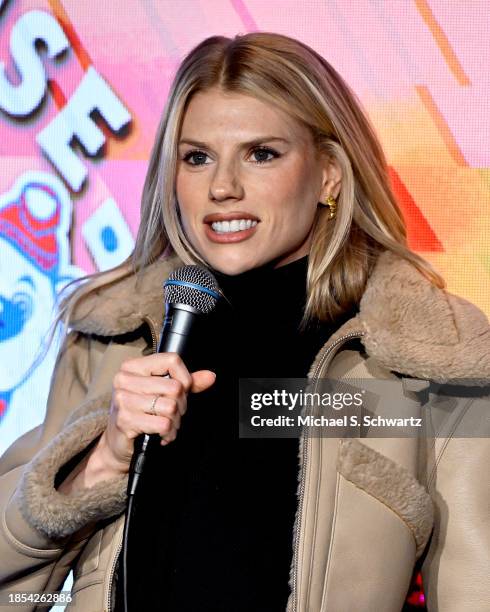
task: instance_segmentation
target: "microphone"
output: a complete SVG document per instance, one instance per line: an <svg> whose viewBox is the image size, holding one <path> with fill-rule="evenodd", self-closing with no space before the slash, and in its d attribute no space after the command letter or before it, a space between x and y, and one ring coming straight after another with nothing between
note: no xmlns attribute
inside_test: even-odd
<svg viewBox="0 0 490 612"><path fill-rule="evenodd" d="M195 323L198 318L213 311L220 296L218 284L213 274L206 269L196 265L188 265L175 269L164 283L165 315L159 342L157 352L177 352L182 358L189 344L189 338ZM140 476L143 471L146 455L146 451L152 438L155 442L160 439L158 434L141 434L135 441L133 454L130 467L127 492L128 500L123 533L123 540L121 553L122 565L122 586L124 611L128 612L128 543L134 496ZM168 373L165 377L169 378Z"/></svg>
<svg viewBox="0 0 490 612"><path fill-rule="evenodd" d="M188 338L194 324L198 317L203 314L207 314L213 311L220 296L218 284L215 277L206 269L196 265L187 265L174 270L164 284L165 314L158 352L176 352L182 357L185 353L188 343Z"/></svg>
<svg viewBox="0 0 490 612"><path fill-rule="evenodd" d="M178 268L172 272L163 285L165 306L165 315L157 351L158 353L169 352L175 352L184 358L189 344L189 339L196 322L200 317L213 311L220 296L218 283L210 271L198 265L187 265ZM134 495L146 458L146 451L152 439L160 441L158 434L141 434L135 441L135 447L128 485L128 495ZM167 373L164 377L170 378Z"/></svg>

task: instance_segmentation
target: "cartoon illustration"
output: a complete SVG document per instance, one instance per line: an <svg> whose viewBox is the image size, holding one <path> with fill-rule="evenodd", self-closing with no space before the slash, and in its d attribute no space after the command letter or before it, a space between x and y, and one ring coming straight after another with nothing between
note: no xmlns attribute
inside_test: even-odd
<svg viewBox="0 0 490 612"><path fill-rule="evenodd" d="M130 230L114 198L107 198L85 222L82 227L81 232L87 247L99 271L110 269L119 264L132 253L134 246L134 240Z"/></svg>
<svg viewBox="0 0 490 612"><path fill-rule="evenodd" d="M82 276L84 272L70 263L69 233L72 208L71 199L62 182L54 176L44 172L26 172L18 179L11 191L0 196L0 364L0 454L20 434L42 422L53 367L58 346L55 340L41 363L35 362L52 321L57 294L70 280Z"/></svg>

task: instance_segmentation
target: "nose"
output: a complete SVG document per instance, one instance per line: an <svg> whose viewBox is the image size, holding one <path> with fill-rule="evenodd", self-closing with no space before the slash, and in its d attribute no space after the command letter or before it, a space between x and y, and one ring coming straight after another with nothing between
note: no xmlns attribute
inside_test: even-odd
<svg viewBox="0 0 490 612"><path fill-rule="evenodd" d="M211 178L209 189L209 199L216 202L223 202L229 199L242 199L244 191L233 161L221 162L217 163L215 171Z"/></svg>

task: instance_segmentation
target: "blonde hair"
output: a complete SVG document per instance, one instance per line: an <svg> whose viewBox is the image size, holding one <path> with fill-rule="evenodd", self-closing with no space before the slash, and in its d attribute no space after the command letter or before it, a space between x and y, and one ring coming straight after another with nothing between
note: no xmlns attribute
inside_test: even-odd
<svg viewBox="0 0 490 612"><path fill-rule="evenodd" d="M310 47L294 39L276 33L256 32L233 37L213 36L204 40L185 57L176 73L158 129L150 159L142 196L140 224L133 254L116 268L84 277L80 286L62 300L57 318L68 325L76 303L93 290L131 274L137 274L163 255L175 252L185 264L206 263L189 242L181 226L175 192L178 139L187 105L195 93L217 87L224 91L250 95L279 108L311 130L318 151L334 157L342 169L342 178L336 217L330 221L327 208L320 207L315 221L307 274L307 299L304 321L314 317L323 320L334 319L360 301L367 279L380 252L387 249L409 261L438 288L445 288L445 282L427 261L409 249L405 223L391 188L384 153L372 127L355 94L330 64Z"/></svg>

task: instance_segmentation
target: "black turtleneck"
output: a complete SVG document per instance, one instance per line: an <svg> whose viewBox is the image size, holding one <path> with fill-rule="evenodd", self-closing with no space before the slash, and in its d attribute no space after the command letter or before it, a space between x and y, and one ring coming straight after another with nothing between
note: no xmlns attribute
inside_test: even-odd
<svg viewBox="0 0 490 612"><path fill-rule="evenodd" d="M307 256L279 268L266 265L232 277L215 271L217 280L227 299L219 301L215 310L196 331L186 363L190 371L212 369L218 376L212 388L188 397L188 407L176 440L148 458L138 492L135 513L131 523L128 579L133 610L146 609L174 612L284 612L289 592L288 580L292 554L292 530L297 503L298 439L238 439L238 379L248 377L305 377L317 352L344 320L354 313L348 313L334 325L312 324L304 331L298 331L305 303Z"/></svg>

